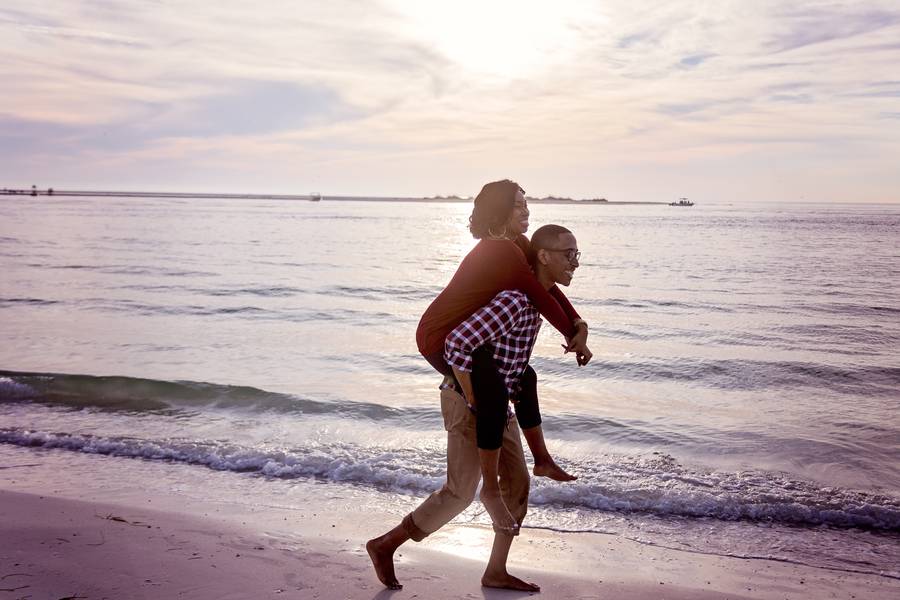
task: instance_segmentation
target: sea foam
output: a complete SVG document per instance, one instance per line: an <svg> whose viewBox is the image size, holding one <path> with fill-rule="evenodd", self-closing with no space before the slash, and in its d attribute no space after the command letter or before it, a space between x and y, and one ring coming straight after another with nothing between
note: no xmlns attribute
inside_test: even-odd
<svg viewBox="0 0 900 600"><path fill-rule="evenodd" d="M653 455L646 457L610 456L608 460L586 460L572 466L582 475L579 481L563 486L541 479L533 481L531 504L621 513L632 513L736 521L742 520L804 525L825 525L900 532L900 500L892 497L838 488L820 488L813 484L762 472L703 472L682 467L672 457ZM63 433L16 428L1 428L0 443L120 457L180 462L216 469L279 478L309 478L371 486L420 496L440 488L444 480L444 452L379 448L343 443L313 443L286 448L259 448L208 440L148 439Z"/></svg>

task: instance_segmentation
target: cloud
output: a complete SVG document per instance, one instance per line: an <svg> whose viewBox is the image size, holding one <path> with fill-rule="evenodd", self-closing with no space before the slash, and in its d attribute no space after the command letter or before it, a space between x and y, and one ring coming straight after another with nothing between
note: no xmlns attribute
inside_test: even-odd
<svg viewBox="0 0 900 600"><path fill-rule="evenodd" d="M101 31L91 31L71 28L34 25L20 25L16 27L21 33L54 36L80 41L85 41L103 45L118 46L128 46L136 48L151 48L150 44L143 42L139 39Z"/></svg>
<svg viewBox="0 0 900 600"><path fill-rule="evenodd" d="M85 29L65 26L61 25L57 20L37 13L7 9L0 9L0 24L9 30L14 30L26 36L47 36L113 46L129 46L137 48L149 48L150 45L133 36L118 34L109 31Z"/></svg>
<svg viewBox="0 0 900 600"><path fill-rule="evenodd" d="M313 124L361 116L362 112L348 105L331 89L325 86L307 85L285 82L250 82L230 82L231 90L218 94L186 101L186 110L179 110L173 124L171 119L161 118L157 128L161 136L200 136L258 134L297 129Z"/></svg>
<svg viewBox="0 0 900 600"><path fill-rule="evenodd" d="M788 69L806 66L813 64L809 61L795 61L793 62L769 62L752 64L747 64L743 69L747 71L760 70L760 71L771 70Z"/></svg>
<svg viewBox="0 0 900 600"><path fill-rule="evenodd" d="M26 154L44 149L55 144L62 144L73 136L77 136L80 130L78 127L52 122L30 121L7 116L0 114L0 153L7 157Z"/></svg>
<svg viewBox="0 0 900 600"><path fill-rule="evenodd" d="M746 165L783 165L799 183L827 187L823 173L834 173L834 154L852 151L842 164L866 164L867 179L887 189L894 181L888 157L900 154L900 132L892 104L897 98L896 64L900 61L898 9L892 1L802 0L789 6L770 0L748 3L689 0L647 2L570 0L559 8L532 0L493 3L490 11L473 1L432 13L426 4L403 0L310 2L275 0L255 4L190 0L177 3L49 0L0 10L0 78L9 82L0 98L0 148L5 172L29 179L46 172L95 185L105 181L142 183L228 181L248 190L264 179L273 191L305 190L308 178L324 193L470 193L482 178L528 173L523 182L535 194L606 195L607 181L635 196L673 174L695 173L705 189L732 189ZM755 177L748 177L740 188L752 196ZM495 40L489 32L515 24Z"/></svg>
<svg viewBox="0 0 900 600"><path fill-rule="evenodd" d="M687 117L695 119L712 119L746 109L750 103L748 98L727 98L707 99L681 103L666 103L660 104L656 107L657 113L673 117Z"/></svg>
<svg viewBox="0 0 900 600"><path fill-rule="evenodd" d="M886 90L884 91L863 92L843 94L843 96L848 97L871 98L891 98L900 97L900 90Z"/></svg>
<svg viewBox="0 0 900 600"><path fill-rule="evenodd" d="M619 39L616 46L621 49L627 49L640 44L657 44L661 36L661 31L642 31L625 36Z"/></svg>
<svg viewBox="0 0 900 600"><path fill-rule="evenodd" d="M850 38L888 28L900 22L900 11L871 9L851 5L847 8L814 8L793 7L777 14L777 19L786 23L788 29L776 35L766 44L776 52L783 52L817 44Z"/></svg>
<svg viewBox="0 0 900 600"><path fill-rule="evenodd" d="M859 85L859 91L841 92L840 97L845 98L891 98L900 97L900 81L887 80L883 81L865 82Z"/></svg>
<svg viewBox="0 0 900 600"><path fill-rule="evenodd" d="M769 85L764 88L767 92L775 93L788 91L792 91L800 89L805 89L811 87L812 83L808 81L791 81Z"/></svg>
<svg viewBox="0 0 900 600"><path fill-rule="evenodd" d="M690 69L700 65L709 59L717 55L713 53L702 53L687 56L681 59L678 64L682 67Z"/></svg>
<svg viewBox="0 0 900 600"><path fill-rule="evenodd" d="M697 102L660 104L657 108L658 112L667 115L677 116L690 114L705 110L710 107L715 105L715 102L707 101L699 101Z"/></svg>
<svg viewBox="0 0 900 600"><path fill-rule="evenodd" d="M799 103L804 104L811 104L814 100L813 96L809 94L774 94L768 98L773 102Z"/></svg>
<svg viewBox="0 0 900 600"><path fill-rule="evenodd" d="M306 86L281 82L240 82L221 82L228 90L216 94L187 99L174 103L143 103L141 116L99 126L91 123L73 124L8 117L0 118L0 143L23 150L51 153L78 151L83 152L134 152L157 144L162 140L173 138L224 138L232 144L236 136L256 136L279 132L299 131L311 126L320 127L335 122L362 118L366 113L347 104L332 90L326 87Z"/></svg>

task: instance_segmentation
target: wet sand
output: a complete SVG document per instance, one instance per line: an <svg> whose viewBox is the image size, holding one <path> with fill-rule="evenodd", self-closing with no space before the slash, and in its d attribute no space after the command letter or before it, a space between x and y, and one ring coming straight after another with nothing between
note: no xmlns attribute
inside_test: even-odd
<svg viewBox="0 0 900 600"><path fill-rule="evenodd" d="M261 598L519 598L528 594L481 588L479 581L491 535L485 527L452 525L420 544L406 544L397 557L397 572L405 589L391 593L376 580L363 544L392 523L395 517L383 513L350 519L345 511L333 512L323 503L295 510L190 502L174 497L148 497L140 504L107 504L49 495L0 490L0 598L155 598L234 599ZM764 560L752 560L706 555L644 545L612 535L568 534L526 529L513 549L509 571L542 586L542 598L690 599L737 598L884 598L900 593L900 582L877 577L836 572Z"/></svg>

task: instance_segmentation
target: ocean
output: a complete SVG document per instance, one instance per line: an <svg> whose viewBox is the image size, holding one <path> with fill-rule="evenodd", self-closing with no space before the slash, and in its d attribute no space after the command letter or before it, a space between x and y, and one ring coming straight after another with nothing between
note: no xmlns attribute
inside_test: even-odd
<svg viewBox="0 0 900 600"><path fill-rule="evenodd" d="M436 375L416 351L414 333L419 317L475 242L467 232L468 203L421 202L19 197L0 200L0 462L117 469L152 464L173 474L170 492L290 504L292 486L314 484L323 497L352 499L362 514L367 506L395 506L398 517L442 483L445 454ZM560 337L545 323L534 353L548 445L559 462L581 477L569 485L535 479L527 526L570 532L614 533L640 542L705 553L766 558L900 579L900 205L703 203L693 206L532 204L531 228L554 222L572 229L584 255L567 294L591 327L592 364L580 368L559 348ZM488 523L477 501L460 520ZM394 523L373 526L373 537Z"/></svg>

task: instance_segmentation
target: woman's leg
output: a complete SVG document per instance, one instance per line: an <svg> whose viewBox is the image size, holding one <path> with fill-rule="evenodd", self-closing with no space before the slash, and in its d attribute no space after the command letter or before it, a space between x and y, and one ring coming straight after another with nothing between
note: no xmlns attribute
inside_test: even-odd
<svg viewBox="0 0 900 600"><path fill-rule="evenodd" d="M557 465L546 447L541 424L542 420L540 413L537 391L537 381L536 374L532 367L528 365L520 381L521 389L517 401L514 405L518 422L534 459L534 465L533 472L535 476L543 476L558 481L572 481L578 478L570 474Z"/></svg>
<svg viewBox="0 0 900 600"><path fill-rule="evenodd" d="M493 359L493 348L489 346L482 346L474 351L472 355L472 368L471 377L473 390L477 404L476 427L478 448L489 450L499 449L502 444L504 430L507 424L508 392L504 378L498 371Z"/></svg>
<svg viewBox="0 0 900 600"><path fill-rule="evenodd" d="M503 501L499 481L499 461L504 432L507 422L508 393L504 379L498 372L493 360L493 347L483 346L475 351L472 356L471 383L477 406L476 423L476 435L483 480L480 499L491 517L495 530L510 533L517 532L518 524Z"/></svg>

